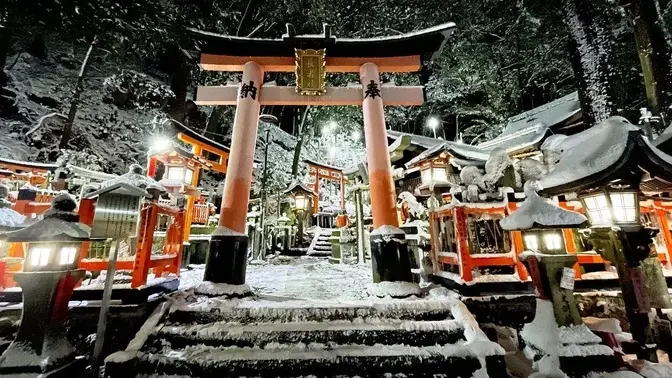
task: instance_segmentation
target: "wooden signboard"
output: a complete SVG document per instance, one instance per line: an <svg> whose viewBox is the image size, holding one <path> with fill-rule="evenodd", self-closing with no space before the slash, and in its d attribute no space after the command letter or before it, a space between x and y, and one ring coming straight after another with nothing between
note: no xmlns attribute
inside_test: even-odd
<svg viewBox="0 0 672 378"><path fill-rule="evenodd" d="M316 50L312 49L295 49L296 69L296 92L301 95L309 96L322 95L326 93L325 77L326 73L325 64L326 66L325 49L320 49Z"/></svg>

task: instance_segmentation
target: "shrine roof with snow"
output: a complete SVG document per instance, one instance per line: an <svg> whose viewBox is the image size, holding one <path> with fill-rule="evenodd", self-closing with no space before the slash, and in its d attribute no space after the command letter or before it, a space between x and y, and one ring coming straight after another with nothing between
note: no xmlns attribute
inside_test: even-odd
<svg viewBox="0 0 672 378"><path fill-rule="evenodd" d="M508 119L503 131L499 136L491 140L478 144L482 150L489 151L495 148L503 148L510 154L519 154L538 149L547 136L561 132L577 124L581 116L580 104L577 91L551 102L512 117Z"/></svg>
<svg viewBox="0 0 672 378"><path fill-rule="evenodd" d="M639 188L644 191L653 189L670 192L672 187L672 157L659 150L646 138L641 128L632 124L622 117L613 117L582 132L568 137L560 136L549 138L542 146L542 150L555 150L561 153L560 159L553 170L545 177L539 180L544 194L555 195L593 189L630 177L641 181Z"/></svg>
<svg viewBox="0 0 672 378"><path fill-rule="evenodd" d="M279 38L272 39L260 38L239 37L192 29L192 34L202 43L200 53L218 55L241 56L295 57L294 48L302 48L317 49L326 48L329 57L390 57L419 55L425 61L430 60L440 52L447 38L455 28L455 23L450 22L425 29L397 35L371 38L342 38L331 35L331 28L326 24L323 34L311 35L294 35L292 26L288 24L288 33Z"/></svg>

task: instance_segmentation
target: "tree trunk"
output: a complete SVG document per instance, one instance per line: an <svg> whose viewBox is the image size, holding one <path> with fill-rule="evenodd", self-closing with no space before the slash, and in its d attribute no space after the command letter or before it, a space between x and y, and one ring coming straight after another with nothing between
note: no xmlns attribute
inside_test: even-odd
<svg viewBox="0 0 672 378"><path fill-rule="evenodd" d="M633 0L632 5L634 33L646 90L647 102L653 113L662 116L665 120L669 120L669 108L672 103L672 39L665 27L661 15L660 6L658 0Z"/></svg>
<svg viewBox="0 0 672 378"><path fill-rule="evenodd" d="M173 58L172 60L174 69L172 73L171 83L170 86L175 96L169 103L169 112L170 117L180 122L184 123L187 108L186 104L188 91L189 77L188 62L187 64L185 54L179 46L173 46L174 51L172 52Z"/></svg>
<svg viewBox="0 0 672 378"><path fill-rule="evenodd" d="M621 17L616 4L608 0L562 0L562 5L565 21L571 37L570 44L570 49L573 53L573 66L582 109L584 122L587 126L591 126L604 120L610 116L616 114L618 109L624 109L624 101L620 92L624 90L618 82L620 74L615 57L616 44L615 27Z"/></svg>
<svg viewBox="0 0 672 378"><path fill-rule="evenodd" d="M292 166L292 178L295 178L298 174L298 170L301 151L304 140L304 127L307 116L310 110L310 106L306 106L303 112L299 126L298 131L298 138L296 146L294 150L294 154Z"/></svg>
<svg viewBox="0 0 672 378"><path fill-rule="evenodd" d="M65 149L68 145L71 136L73 125L75 120L82 91L83 91L83 84L84 78L89 67L90 56L97 42L97 37L94 37L89 47L81 66L75 87L66 122L63 127L62 134L59 146L59 149Z"/></svg>

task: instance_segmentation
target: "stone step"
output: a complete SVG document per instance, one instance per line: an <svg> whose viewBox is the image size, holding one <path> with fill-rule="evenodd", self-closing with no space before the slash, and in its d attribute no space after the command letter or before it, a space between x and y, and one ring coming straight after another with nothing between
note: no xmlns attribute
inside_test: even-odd
<svg viewBox="0 0 672 378"><path fill-rule="evenodd" d="M354 301L342 303L296 301L272 302L265 303L262 307L255 301L243 301L234 306L224 304L219 305L178 308L170 314L168 319L170 323L191 324L201 324L224 321L245 324L255 323L282 322L330 321L339 320L359 321L371 319L389 319L427 321L432 321L452 319L451 310L452 301L428 301L398 301L382 302Z"/></svg>
<svg viewBox="0 0 672 378"><path fill-rule="evenodd" d="M313 250L321 250L325 251L327 250L331 251L331 245L324 245L318 244L314 246Z"/></svg>
<svg viewBox="0 0 672 378"><path fill-rule="evenodd" d="M167 342L174 348L183 348L193 345L255 347L262 347L274 343L280 344L315 343L327 344L332 343L343 345L350 344L368 345L383 344L402 344L412 346L426 346L452 344L465 339L463 325L455 320L429 321L419 321L392 319L370 319L359 321L301 322L281 323L259 323L244 325L238 323L222 322L198 325L185 325L181 324L165 325L151 335L149 344L158 350Z"/></svg>
<svg viewBox="0 0 672 378"><path fill-rule="evenodd" d="M307 256L316 257L326 257L331 256L331 251L314 250L308 253L307 252Z"/></svg>
<svg viewBox="0 0 672 378"><path fill-rule="evenodd" d="M455 345L416 347L401 345L347 345L327 346L323 344L277 344L264 348L214 347L201 345L163 351L159 353L140 352L126 361L119 359L109 359L106 364L106 376L111 377L131 377L138 374L169 375L186 375L192 377L292 377L312 375L322 376L353 375L372 377L381 377L387 374L406 374L410 376L430 376L437 373L447 378L468 378L473 376L475 371L481 369L481 361L469 346ZM493 378L506 377L506 371L503 361L503 356L489 356L484 358L489 376Z"/></svg>

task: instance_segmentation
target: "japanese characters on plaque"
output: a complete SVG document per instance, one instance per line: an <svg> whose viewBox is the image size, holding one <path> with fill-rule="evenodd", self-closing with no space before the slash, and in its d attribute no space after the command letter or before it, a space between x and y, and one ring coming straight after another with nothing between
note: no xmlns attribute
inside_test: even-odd
<svg viewBox="0 0 672 378"><path fill-rule="evenodd" d="M295 49L296 69L296 92L301 95L312 96L326 94L326 54L326 49Z"/></svg>
<svg viewBox="0 0 672 378"><path fill-rule="evenodd" d="M91 238L125 238L135 236L139 213L139 205L140 197L113 193L106 193L100 195L97 201L95 214L91 232Z"/></svg>

